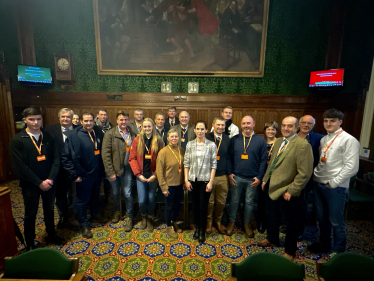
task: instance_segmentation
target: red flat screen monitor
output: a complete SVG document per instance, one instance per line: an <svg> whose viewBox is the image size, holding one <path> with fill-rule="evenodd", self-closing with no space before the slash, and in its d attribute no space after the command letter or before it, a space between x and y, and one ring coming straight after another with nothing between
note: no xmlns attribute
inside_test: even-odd
<svg viewBox="0 0 374 281"><path fill-rule="evenodd" d="M322 87L339 86L343 86L343 83L344 69L330 69L332 70L319 71L315 71L311 72L310 78L309 87Z"/></svg>

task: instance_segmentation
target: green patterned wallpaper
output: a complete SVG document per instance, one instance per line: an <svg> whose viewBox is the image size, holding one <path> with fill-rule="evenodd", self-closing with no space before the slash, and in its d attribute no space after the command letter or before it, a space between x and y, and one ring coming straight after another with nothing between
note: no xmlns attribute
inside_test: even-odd
<svg viewBox="0 0 374 281"><path fill-rule="evenodd" d="M374 22L373 18L374 4L374 0L356 0L349 2L347 9L345 29L343 44L342 48L341 67L346 69L345 70L344 92L349 93L357 93L357 97L361 97L363 89L368 89L370 81L374 54Z"/></svg>
<svg viewBox="0 0 374 281"><path fill-rule="evenodd" d="M256 94L309 95L308 84L310 71L323 69L324 65L332 3L332 0L270 0L270 6L265 67L265 74L263 78L245 78L159 77L141 76L137 77L119 76L97 76L95 40L93 16L93 5L91 0L32 0L33 6L30 12L33 19L34 36L37 65L54 68L54 53L63 52L73 52L75 63L76 88L68 91L123 92L159 92L161 81L172 81L173 92L187 92L187 83L191 81L199 81L201 93L231 93ZM62 91L56 84L52 90ZM12 86L17 88L18 84L13 81ZM8 58L14 58L10 54Z"/></svg>

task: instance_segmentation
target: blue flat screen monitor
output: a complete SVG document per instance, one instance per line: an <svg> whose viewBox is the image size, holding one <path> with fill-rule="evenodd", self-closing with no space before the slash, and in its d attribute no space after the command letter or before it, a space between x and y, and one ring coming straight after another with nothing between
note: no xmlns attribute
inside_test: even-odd
<svg viewBox="0 0 374 281"><path fill-rule="evenodd" d="M32 84L52 84L52 79L51 72L50 68L34 66L20 65L18 65L18 73L17 77L19 82L24 82Z"/></svg>

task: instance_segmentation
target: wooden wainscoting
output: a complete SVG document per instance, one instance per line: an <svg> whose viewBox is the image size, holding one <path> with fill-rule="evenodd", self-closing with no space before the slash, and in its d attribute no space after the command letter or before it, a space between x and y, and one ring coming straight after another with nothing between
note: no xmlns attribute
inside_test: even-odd
<svg viewBox="0 0 374 281"><path fill-rule="evenodd" d="M322 115L325 110L332 107L338 108L346 114L343 125L344 129L359 139L362 117L362 112L356 109L356 105L349 102L336 104L332 104L329 98L310 96L253 95L223 94L184 94L140 93L110 93L88 92L49 92L14 90L12 93L13 105L17 107L38 106L43 110L45 125L58 123L58 111L64 107L69 107L79 114L86 111L94 113L101 107L105 107L108 112L109 120L115 124L116 112L120 110L128 110L131 120L135 108L140 107L144 109L144 116L154 118L156 113L161 112L166 113L168 106L176 106L178 111L186 110L190 113L191 119L190 124L202 119L211 125L213 118L220 115L220 110L228 104L234 108L233 122L240 127L241 117L250 114L256 122L255 133L263 133L264 124L268 121L274 120L280 124L282 119L287 116L294 116L298 118L307 114L314 116L316 120L315 131L325 133L322 121ZM107 95L122 95L123 100L108 100ZM179 96L185 96L186 100L174 100Z"/></svg>

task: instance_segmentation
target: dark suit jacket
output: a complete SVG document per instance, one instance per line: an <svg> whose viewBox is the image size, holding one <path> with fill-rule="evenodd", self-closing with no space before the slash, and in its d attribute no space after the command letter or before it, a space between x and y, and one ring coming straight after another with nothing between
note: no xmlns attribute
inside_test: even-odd
<svg viewBox="0 0 374 281"><path fill-rule="evenodd" d="M216 176L228 175L232 173L231 170L231 163L229 155L230 138L225 134L223 132L222 137L222 139L219 151L218 150L217 156L220 156L220 160L217 160L217 163ZM215 140L214 136L214 132L213 132L206 134L206 138L211 141L215 143L218 149L218 146Z"/></svg>
<svg viewBox="0 0 374 281"><path fill-rule="evenodd" d="M63 135L61 128L61 124L59 123L55 124L46 126L45 131L46 132L47 132L55 139L55 143L57 146L60 152L61 153L64 146ZM73 129L74 129L80 126L78 126L73 124Z"/></svg>
<svg viewBox="0 0 374 281"><path fill-rule="evenodd" d="M165 122L164 127L168 129L168 131L171 127L169 121L169 117L165 119ZM180 124L179 118L175 117L175 122L174 126Z"/></svg>
<svg viewBox="0 0 374 281"><path fill-rule="evenodd" d="M283 194L287 192L291 194L291 196L300 196L300 194L308 182L313 172L313 155L311 147L306 141L296 135L289 143L287 147L279 157L271 176L269 177L269 173L278 151L283 141L283 138L279 138L275 141L272 155L265 175L263 179L265 183L270 179L269 188L269 197L274 200L278 199Z"/></svg>
<svg viewBox="0 0 374 281"><path fill-rule="evenodd" d="M193 140L197 137L196 136L194 132L194 125L188 124L187 134L188 138L188 142ZM179 124L172 127L172 128L176 129L178 133L179 140L178 142L178 146L181 146L181 124Z"/></svg>
<svg viewBox="0 0 374 281"><path fill-rule="evenodd" d="M167 134L170 128L166 128L164 125L164 132L163 136L161 135L157 129L156 130L157 133L159 134L163 141L166 146L167 142Z"/></svg>

